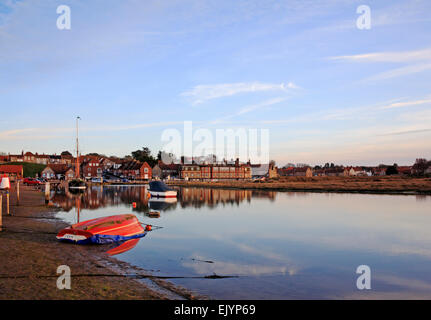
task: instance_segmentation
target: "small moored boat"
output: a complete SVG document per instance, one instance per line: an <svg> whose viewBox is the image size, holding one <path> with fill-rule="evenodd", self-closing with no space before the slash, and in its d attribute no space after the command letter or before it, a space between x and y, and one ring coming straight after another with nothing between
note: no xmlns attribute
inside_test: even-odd
<svg viewBox="0 0 431 320"><path fill-rule="evenodd" d="M87 187L87 185L85 181L81 179L74 179L70 181L69 182L69 189L81 190L85 190Z"/></svg>
<svg viewBox="0 0 431 320"><path fill-rule="evenodd" d="M100 244L124 241L144 237L148 231L140 223L135 215L131 214L120 214L122 215L117 215L93 219L81 222L73 225L60 231L57 235L57 240L79 244L95 243Z"/></svg>
<svg viewBox="0 0 431 320"><path fill-rule="evenodd" d="M153 181L149 183L149 192L151 196L151 198L155 197L156 198L176 198L177 196L177 191L168 187L164 182L160 181Z"/></svg>
<svg viewBox="0 0 431 320"><path fill-rule="evenodd" d="M160 216L160 212L156 211L149 211L147 215L148 217L153 218L159 218Z"/></svg>
<svg viewBox="0 0 431 320"><path fill-rule="evenodd" d="M69 189L73 192L81 192L79 191L84 190L87 188L87 184L84 180L80 179L80 164L79 160L80 156L79 152L79 148L78 127L78 122L81 118L78 116L76 119L76 128L77 132L76 143L76 154L75 175L75 179L72 179L68 184Z"/></svg>

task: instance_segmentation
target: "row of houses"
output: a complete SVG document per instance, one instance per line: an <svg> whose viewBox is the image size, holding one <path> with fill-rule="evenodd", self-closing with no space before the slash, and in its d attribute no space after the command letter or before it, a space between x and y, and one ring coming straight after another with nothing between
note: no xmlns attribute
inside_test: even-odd
<svg viewBox="0 0 431 320"><path fill-rule="evenodd" d="M152 168L147 162L141 162L126 158L107 157L91 154L80 157L80 176L87 179L99 178L107 174L119 178L125 178L133 180L170 179L199 180L244 180L258 178L275 178L279 176L298 176L302 177L323 176L378 176L385 175L389 166L369 167L346 167L342 166L326 167L294 166L278 168L273 164L262 164L240 163L239 159L228 161L208 163L191 158L191 164L184 164L184 158L180 164L166 164L160 161ZM71 179L75 176L75 167L76 159L68 152L64 152L60 155L49 155L27 152L19 155L0 155L0 162L25 162L45 164L46 168L42 172L41 177L49 179L56 179L60 178ZM417 174L413 166L398 166L397 171L399 175ZM15 171L10 174L20 177L24 173L14 172L21 169L9 169L5 171ZM431 174L431 166L425 170L425 174Z"/></svg>
<svg viewBox="0 0 431 320"><path fill-rule="evenodd" d="M45 165L52 164L66 164L70 165L74 162L76 158L74 158L71 154L67 152L60 155L54 154L55 155L50 155L27 152L22 151L22 154L12 154L4 155L0 156L0 162L23 162L41 164Z"/></svg>
<svg viewBox="0 0 431 320"><path fill-rule="evenodd" d="M164 164L161 160L153 169L153 178L168 179L177 178L191 181L220 180L246 180L254 178L261 178L263 177L272 178L277 176L277 172L276 167L272 164L262 164L240 163L238 158L234 161L228 161L208 163L199 163L192 161L192 164Z"/></svg>
<svg viewBox="0 0 431 320"><path fill-rule="evenodd" d="M276 172L275 168L267 165L262 165L240 164L239 161L232 163L204 164L166 164L160 161L152 168L147 162L141 162L134 160L124 161L120 164L113 163L107 164L105 159L85 158L80 167L80 176L87 179L94 178L99 178L103 176L108 176L133 180L168 179L181 179L193 181L200 180L244 180L256 177L268 176L268 172ZM61 178L70 179L75 176L75 169L74 165L55 164L49 164L42 172L41 177L48 179L56 179Z"/></svg>
<svg viewBox="0 0 431 320"><path fill-rule="evenodd" d="M304 177L321 176L342 176L347 177L358 176L382 176L386 175L387 167L350 167L336 166L338 167L322 168L300 167L292 167L277 169L278 174L281 176L300 176ZM398 175L410 175L414 173L412 166L398 166L397 169ZM431 174L431 166L429 170Z"/></svg>
<svg viewBox="0 0 431 320"><path fill-rule="evenodd" d="M124 178L136 180L148 180L152 178L152 169L146 162L142 163L137 161L128 161L124 162L120 165L112 165L106 168L103 159L97 160L92 158L92 160L83 162L80 166L80 176L86 179L97 178L101 178L104 174L108 173L119 178ZM64 179L69 180L75 178L75 165L55 164L49 164L41 173L41 177L48 179Z"/></svg>

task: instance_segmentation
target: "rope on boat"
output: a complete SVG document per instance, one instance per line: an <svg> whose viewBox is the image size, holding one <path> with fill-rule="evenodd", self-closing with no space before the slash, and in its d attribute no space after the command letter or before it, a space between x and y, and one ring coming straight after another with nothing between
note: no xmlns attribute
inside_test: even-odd
<svg viewBox="0 0 431 320"><path fill-rule="evenodd" d="M141 222L139 223L142 225L147 226L151 226L152 228L152 230L151 231L160 229L164 228L161 226L157 226L152 224L148 224ZM155 228L157 229L154 229Z"/></svg>

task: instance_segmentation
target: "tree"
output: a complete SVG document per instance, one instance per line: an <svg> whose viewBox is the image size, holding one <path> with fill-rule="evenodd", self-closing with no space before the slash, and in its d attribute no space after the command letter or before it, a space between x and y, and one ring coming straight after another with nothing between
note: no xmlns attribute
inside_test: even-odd
<svg viewBox="0 0 431 320"><path fill-rule="evenodd" d="M133 159L137 160L141 162L146 162L152 167L157 164L157 159L151 155L151 152L149 148L147 147L143 147L142 150L137 150L132 152L131 154L133 158Z"/></svg>
<svg viewBox="0 0 431 320"><path fill-rule="evenodd" d="M395 165L389 166L387 167L386 171L386 175L394 175L398 174L397 164L393 164Z"/></svg>
<svg viewBox="0 0 431 320"><path fill-rule="evenodd" d="M61 156L72 156L72 154L68 151L63 151L62 153L61 151Z"/></svg>
<svg viewBox="0 0 431 320"><path fill-rule="evenodd" d="M97 153L91 153L87 154L87 156L91 156L102 157L106 157L106 155Z"/></svg>
<svg viewBox="0 0 431 320"><path fill-rule="evenodd" d="M418 158L412 168L414 173L419 175L423 175L428 166L428 162L426 159L422 158Z"/></svg>

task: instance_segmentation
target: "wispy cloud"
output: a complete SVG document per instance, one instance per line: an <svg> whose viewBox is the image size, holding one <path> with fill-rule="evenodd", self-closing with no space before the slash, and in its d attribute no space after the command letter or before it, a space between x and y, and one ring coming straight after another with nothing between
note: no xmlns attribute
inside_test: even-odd
<svg viewBox="0 0 431 320"><path fill-rule="evenodd" d="M21 129L17 129L0 132L0 140L36 140L55 139L59 137L59 134L69 132L73 132L73 128L50 128L52 129L44 128L23 128Z"/></svg>
<svg viewBox="0 0 431 320"><path fill-rule="evenodd" d="M243 93L261 92L270 91L283 91L287 92L294 89L300 88L295 84L293 82L277 84L270 83L254 82L246 83L242 82L240 83L210 84L211 85L198 85L194 87L189 91L181 93L181 96L188 97L192 98L192 104L195 105L201 104L209 100L225 97L231 96Z"/></svg>
<svg viewBox="0 0 431 320"><path fill-rule="evenodd" d="M431 61L431 48L428 48L420 50L413 51L393 52L386 52L370 53L353 55L337 56L331 57L328 59L334 60L338 60L354 62L393 62L400 63L404 62L427 61Z"/></svg>
<svg viewBox="0 0 431 320"><path fill-rule="evenodd" d="M410 101L404 102L400 102L392 103L388 105L382 107L382 109L402 108L405 107L421 105L427 104L431 104L431 99L424 99L420 100Z"/></svg>
<svg viewBox="0 0 431 320"><path fill-rule="evenodd" d="M270 99L257 104L246 106L242 108L238 111L220 118L212 121L211 124L221 123L222 122L226 120L246 114L273 105L280 103L286 100L287 98L278 97L276 98Z"/></svg>
<svg viewBox="0 0 431 320"><path fill-rule="evenodd" d="M60 134L66 134L66 137L70 137L67 134L73 134L76 129L72 127L66 128L43 127L45 128L28 128L9 130L0 132L0 140L35 140L58 139ZM183 124L183 121L171 121L169 122L158 122L137 124L123 125L102 126L82 127L79 132L110 132L134 130L141 129L159 127L165 127L179 125Z"/></svg>
<svg viewBox="0 0 431 320"><path fill-rule="evenodd" d="M375 75L364 80L365 81L373 81L390 79L392 78L399 77L411 74L418 73L431 69L431 63L426 63L428 64L417 64L399 68L394 69Z"/></svg>
<svg viewBox="0 0 431 320"><path fill-rule="evenodd" d="M384 80L416 73L419 73L431 69L431 48L426 48L421 50L394 52L382 52L339 56L329 57L330 60L351 62L356 63L400 63L407 64L406 66L400 67L383 72L370 77L362 81L371 81Z"/></svg>
<svg viewBox="0 0 431 320"><path fill-rule="evenodd" d="M387 133L378 135L379 136L390 136L397 135L414 134L419 133L430 132L431 130L431 128L425 128L427 129L410 130L400 131Z"/></svg>

